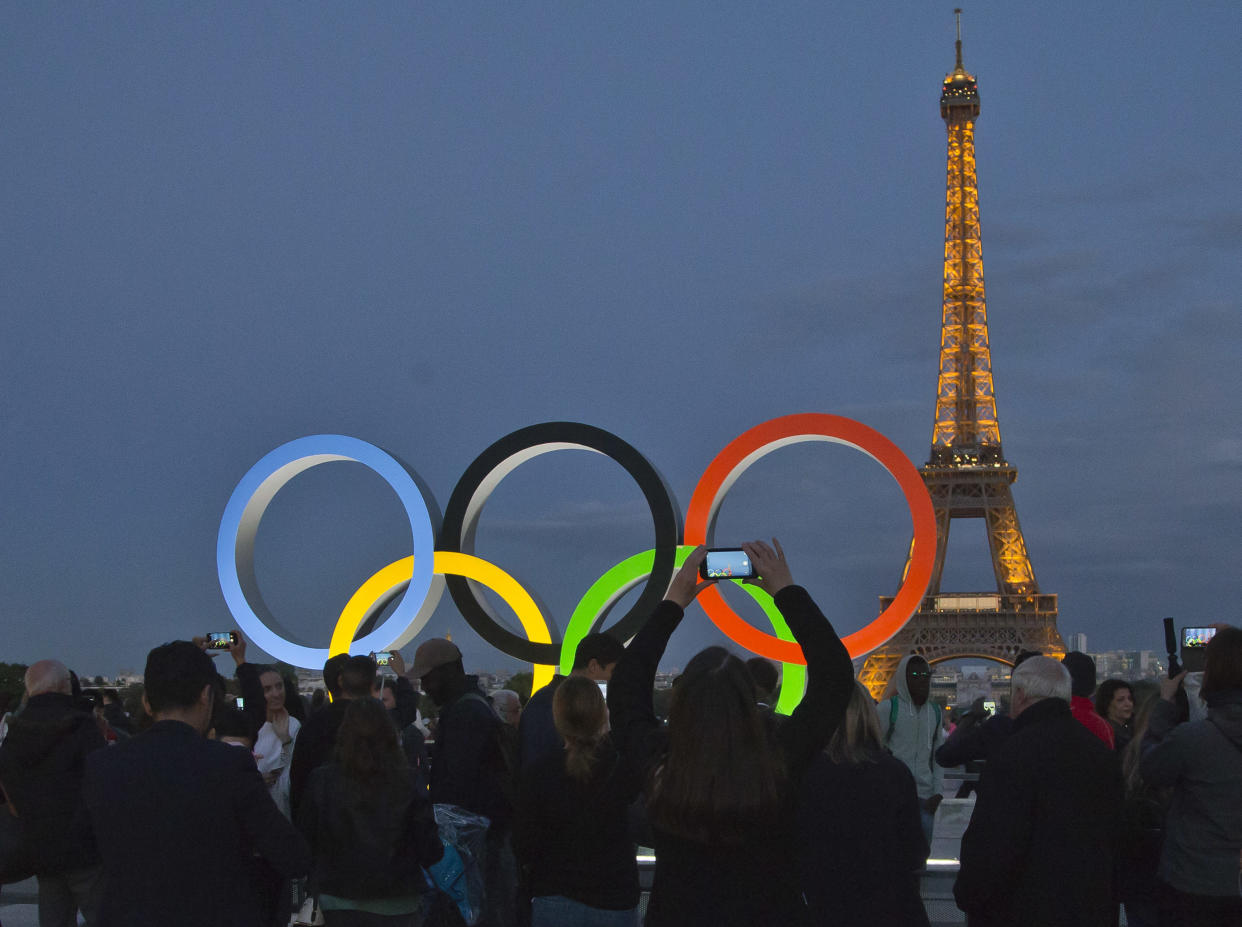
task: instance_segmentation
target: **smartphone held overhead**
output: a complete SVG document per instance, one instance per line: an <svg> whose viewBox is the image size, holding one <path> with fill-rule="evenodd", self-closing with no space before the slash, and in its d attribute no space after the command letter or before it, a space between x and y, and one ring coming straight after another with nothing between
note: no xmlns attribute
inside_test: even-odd
<svg viewBox="0 0 1242 927"><path fill-rule="evenodd" d="M721 579L752 579L759 576L748 554L742 548L709 548L700 566L700 577L706 580Z"/></svg>
<svg viewBox="0 0 1242 927"><path fill-rule="evenodd" d="M1190 672L1202 672L1205 666L1207 645L1216 632L1214 627L1187 627L1182 629L1181 642L1181 664L1183 669Z"/></svg>
<svg viewBox="0 0 1242 927"><path fill-rule="evenodd" d="M232 646L238 643L238 637L236 632L229 631L227 632L209 632L205 635L207 642L206 649L217 651L227 651Z"/></svg>

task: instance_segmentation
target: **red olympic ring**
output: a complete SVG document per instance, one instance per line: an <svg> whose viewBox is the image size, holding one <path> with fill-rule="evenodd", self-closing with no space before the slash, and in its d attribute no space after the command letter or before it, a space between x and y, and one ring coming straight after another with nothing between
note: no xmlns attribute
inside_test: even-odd
<svg viewBox="0 0 1242 927"><path fill-rule="evenodd" d="M882 434L854 420L830 414L806 413L773 418L739 435L722 450L707 468L695 489L687 510L684 537L686 545L710 544L714 533L714 521L723 495L752 463L783 446L810 441L828 441L853 447L878 461L895 478L909 506L914 533L905 577L893 601L874 621L843 639L852 658L873 651L895 635L917 609L931 580L938 539L934 509L921 475L900 449ZM806 664L800 646L756 629L733 611L713 584L701 591L698 600L712 621L727 636L753 653L782 662Z"/></svg>

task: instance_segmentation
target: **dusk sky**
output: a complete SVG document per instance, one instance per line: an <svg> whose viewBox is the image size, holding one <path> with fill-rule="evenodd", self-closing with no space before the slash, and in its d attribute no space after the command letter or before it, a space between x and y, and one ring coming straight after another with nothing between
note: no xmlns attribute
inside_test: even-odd
<svg viewBox="0 0 1242 927"><path fill-rule="evenodd" d="M940 326L946 131L937 107L941 80L953 67L954 7L924 1L889 4L5 4L0 32L0 265L3 530L0 534L0 661L57 657L86 675L142 668L147 650L163 641L235 627L216 578L216 534L231 491L262 455L299 436L339 432L399 456L423 478L441 509L475 456L514 429L555 419L595 424L630 442L664 475L683 511L711 458L744 429L791 412L835 412L879 429L920 466L930 452ZM982 95L976 147L992 355L1003 450L1019 472L1014 499L1041 591L1059 594L1061 633L1086 632L1091 649L1163 649L1160 620L1238 622L1242 539L1242 4L1229 2L980 4L963 12L964 59ZM725 500L716 543L779 536L795 571L843 634L867 624L899 583L911 525L899 488L872 459L822 442L778 451L751 469ZM501 483L481 517L476 552L522 580L561 630L579 597L612 564L652 546L654 535L643 497L623 470L602 456L564 450L526 463ZM325 648L343 604L373 571L411 552L411 530L391 489L362 465L334 462L300 475L278 494L258 531L257 572L266 602L302 643ZM995 590L981 522L953 522L944 591ZM521 667L477 638L446 596L421 638L452 632L472 670ZM669 666L723 637L696 607L673 642Z"/></svg>

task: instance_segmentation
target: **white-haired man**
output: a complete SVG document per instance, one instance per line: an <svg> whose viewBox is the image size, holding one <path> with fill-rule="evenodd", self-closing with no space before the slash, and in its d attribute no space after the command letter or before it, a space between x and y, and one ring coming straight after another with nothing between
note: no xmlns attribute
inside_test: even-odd
<svg viewBox="0 0 1242 927"><path fill-rule="evenodd" d="M1068 671L1055 659L1035 656L1013 671L1011 701L1013 732L984 770L974 813L962 840L960 872L955 887L956 904L967 913L969 927L1038 927L1055 924L1108 927L1116 922L1118 899L1114 868L1123 800L1122 778L1115 754L1072 717L1070 706L1072 683Z"/></svg>

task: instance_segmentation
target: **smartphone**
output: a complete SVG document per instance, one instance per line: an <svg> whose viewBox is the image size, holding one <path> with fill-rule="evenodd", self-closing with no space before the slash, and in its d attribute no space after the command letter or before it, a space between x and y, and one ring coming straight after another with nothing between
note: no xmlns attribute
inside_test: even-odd
<svg viewBox="0 0 1242 927"><path fill-rule="evenodd" d="M207 641L207 650L222 651L228 651L232 645L238 644L238 638L236 632L228 631L230 632L210 632L206 635Z"/></svg>
<svg viewBox="0 0 1242 927"><path fill-rule="evenodd" d="M244 698L240 696L236 696L234 700L235 707L240 710L244 710L245 705L244 702Z"/></svg>
<svg viewBox="0 0 1242 927"><path fill-rule="evenodd" d="M389 651L382 651L374 653L374 658L378 667L387 666L391 664L393 657L393 652Z"/></svg>
<svg viewBox="0 0 1242 927"><path fill-rule="evenodd" d="M1181 644L1181 660L1182 668L1190 672L1202 672L1205 666L1206 652L1206 646L1217 630L1210 627L1188 627L1182 629Z"/></svg>
<svg viewBox="0 0 1242 927"><path fill-rule="evenodd" d="M700 576L704 579L751 579L758 576L753 564L745 551L740 548L712 548L707 551L706 556L700 566Z"/></svg>
<svg viewBox="0 0 1242 927"><path fill-rule="evenodd" d="M992 700L985 700L983 704L984 710L994 715L998 707L996 701Z"/></svg>

